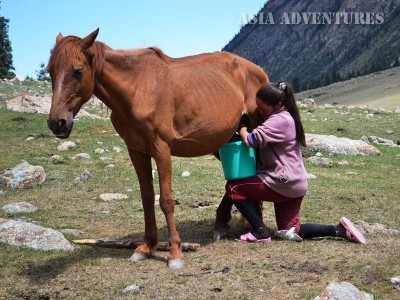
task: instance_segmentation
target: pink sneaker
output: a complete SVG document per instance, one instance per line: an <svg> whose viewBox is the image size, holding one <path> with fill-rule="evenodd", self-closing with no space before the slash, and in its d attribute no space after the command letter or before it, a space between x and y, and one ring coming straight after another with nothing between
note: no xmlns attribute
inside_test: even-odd
<svg viewBox="0 0 400 300"><path fill-rule="evenodd" d="M343 217L340 219L340 223L345 227L346 231L346 235L347 239L356 243L365 244L366 244L366 240L362 233L357 229L356 228L350 220L345 217Z"/></svg>
<svg viewBox="0 0 400 300"><path fill-rule="evenodd" d="M240 239L235 239L235 241L242 243L260 243L267 244L272 242L270 241L272 241L270 237L265 239L258 239L250 232L247 233L240 236Z"/></svg>

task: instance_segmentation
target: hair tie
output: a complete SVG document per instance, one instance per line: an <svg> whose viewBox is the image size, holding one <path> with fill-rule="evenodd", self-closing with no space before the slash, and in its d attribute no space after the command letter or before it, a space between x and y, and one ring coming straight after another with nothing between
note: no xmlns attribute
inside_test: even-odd
<svg viewBox="0 0 400 300"><path fill-rule="evenodd" d="M287 88L287 84L286 86L285 82L279 82L278 85L279 85L279 89L282 91L286 92Z"/></svg>

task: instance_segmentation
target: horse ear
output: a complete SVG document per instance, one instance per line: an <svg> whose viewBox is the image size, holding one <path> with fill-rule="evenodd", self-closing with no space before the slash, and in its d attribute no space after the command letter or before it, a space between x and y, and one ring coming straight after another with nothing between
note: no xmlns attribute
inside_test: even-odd
<svg viewBox="0 0 400 300"><path fill-rule="evenodd" d="M57 43L63 39L63 35L60 33L59 33L56 38L56 43Z"/></svg>
<svg viewBox="0 0 400 300"><path fill-rule="evenodd" d="M97 28L97 29L87 36L81 40L81 46L83 50L85 50L92 46L98 34L99 30L99 28Z"/></svg>

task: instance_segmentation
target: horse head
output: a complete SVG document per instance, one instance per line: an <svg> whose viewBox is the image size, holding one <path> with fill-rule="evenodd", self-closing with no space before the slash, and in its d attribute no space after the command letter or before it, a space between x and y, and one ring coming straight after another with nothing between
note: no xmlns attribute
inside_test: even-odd
<svg viewBox="0 0 400 300"><path fill-rule="evenodd" d="M48 120L48 127L58 138L68 138L71 132L75 115L78 113L83 104L87 102L92 96L94 88L94 72L92 68L92 64L91 57L88 50L93 45L98 33L99 29L93 32L84 38L80 38L73 36L62 37L61 32L57 37L55 46L52 51L47 68L52 80L52 88L53 94L51 107Z"/></svg>

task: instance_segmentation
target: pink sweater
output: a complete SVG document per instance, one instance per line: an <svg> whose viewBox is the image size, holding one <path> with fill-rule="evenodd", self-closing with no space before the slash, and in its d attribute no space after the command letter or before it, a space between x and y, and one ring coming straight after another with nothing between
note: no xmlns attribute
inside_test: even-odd
<svg viewBox="0 0 400 300"><path fill-rule="evenodd" d="M295 122L289 112L283 109L274 113L262 124L252 131L248 138L249 143L253 147L259 147L259 164L257 172L257 176L269 187L276 192L282 195L295 198L305 196L308 188L307 175L303 162L300 145L296 140Z"/></svg>

